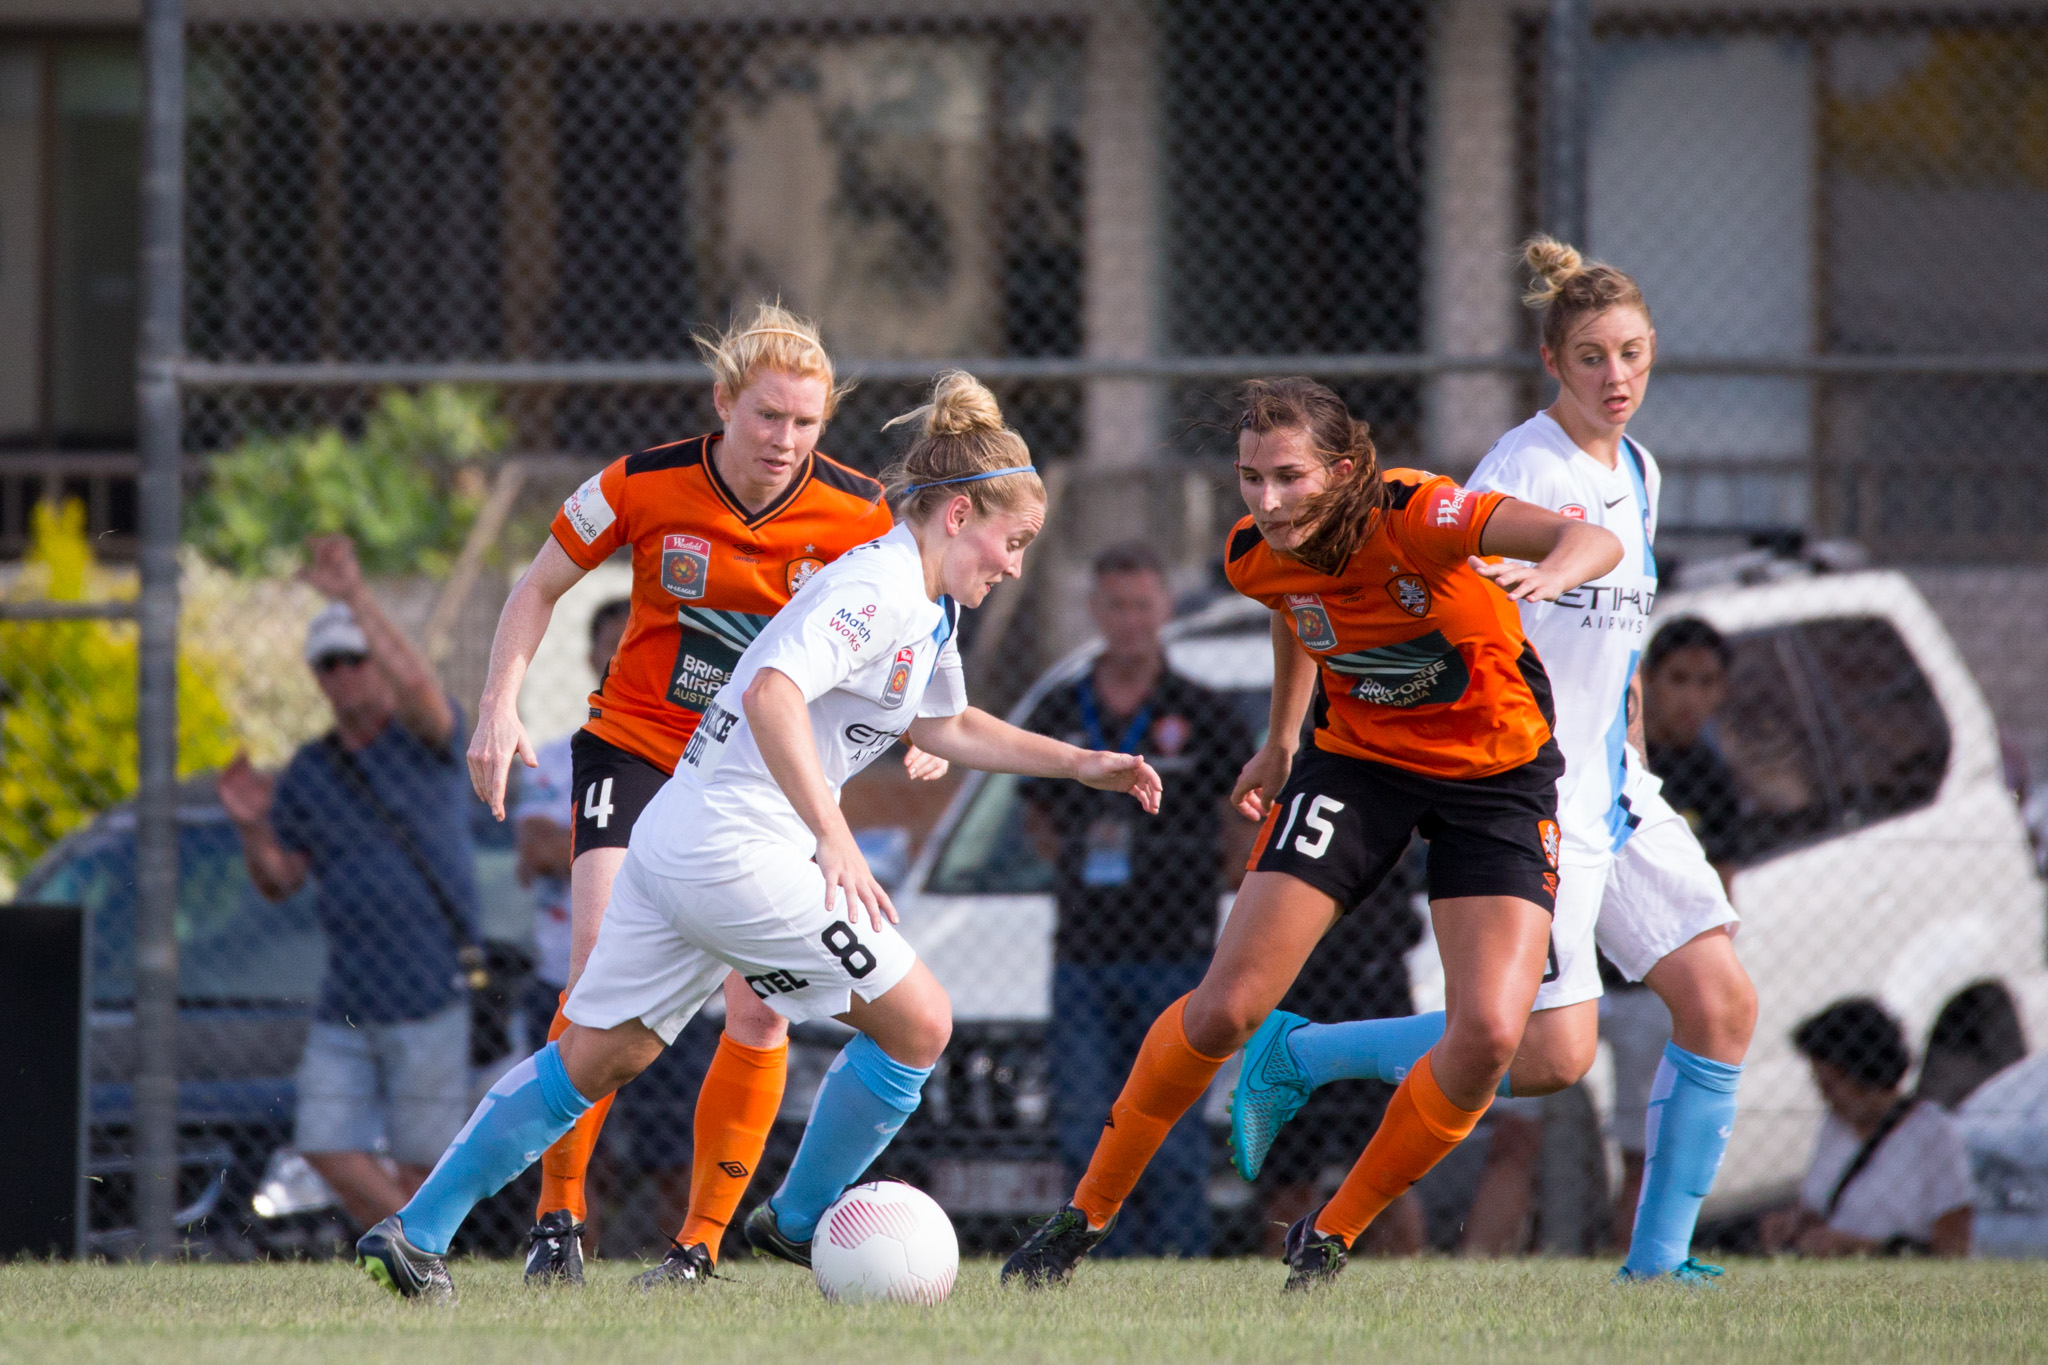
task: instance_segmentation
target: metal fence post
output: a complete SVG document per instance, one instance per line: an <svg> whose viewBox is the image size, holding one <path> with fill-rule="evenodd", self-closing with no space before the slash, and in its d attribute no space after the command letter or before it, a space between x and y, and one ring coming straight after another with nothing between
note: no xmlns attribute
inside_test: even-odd
<svg viewBox="0 0 2048 1365"><path fill-rule="evenodd" d="M162 1259L174 1251L178 1167L177 1062L178 955L175 922L179 877L176 827L178 546L180 531L180 400L175 366L182 348L184 45L182 0L146 0L144 7L145 120L143 132L142 293L138 363L139 446L142 457L138 699L138 912L135 973L134 1161L137 1222L144 1259Z"/></svg>
<svg viewBox="0 0 2048 1365"><path fill-rule="evenodd" d="M1544 230L1573 245L1587 247L1587 195L1591 29L1589 0L1550 0L1543 74L1541 207Z"/></svg>

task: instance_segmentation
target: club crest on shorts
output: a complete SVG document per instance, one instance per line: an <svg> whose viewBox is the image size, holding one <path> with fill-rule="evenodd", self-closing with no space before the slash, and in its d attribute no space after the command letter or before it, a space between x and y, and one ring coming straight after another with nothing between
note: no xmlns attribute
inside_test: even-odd
<svg viewBox="0 0 2048 1365"><path fill-rule="evenodd" d="M1544 855L1552 869L1557 869L1559 862L1561 837L1559 827L1554 821L1545 819L1538 822L1538 833Z"/></svg>
<svg viewBox="0 0 2048 1365"><path fill-rule="evenodd" d="M792 596L802 588L823 566L823 560L816 557L808 556L792 560L786 567L786 588Z"/></svg>
<svg viewBox="0 0 2048 1365"><path fill-rule="evenodd" d="M1287 594L1285 600L1294 618L1297 635L1304 647L1313 651L1325 651L1336 647L1337 640L1331 620L1319 596Z"/></svg>
<svg viewBox="0 0 2048 1365"><path fill-rule="evenodd" d="M1397 606L1409 614L1419 618L1428 615L1431 605L1431 598L1427 584L1421 576L1413 574L1401 574L1390 580L1386 585L1387 591Z"/></svg>
<svg viewBox="0 0 2048 1365"><path fill-rule="evenodd" d="M904 702L910 682L915 653L914 647L903 647L897 652L880 700L882 707L894 709Z"/></svg>
<svg viewBox="0 0 2048 1365"><path fill-rule="evenodd" d="M672 595L685 599L701 598L705 592L708 576L711 544L703 538L685 535L668 535L664 537L660 576L661 586Z"/></svg>

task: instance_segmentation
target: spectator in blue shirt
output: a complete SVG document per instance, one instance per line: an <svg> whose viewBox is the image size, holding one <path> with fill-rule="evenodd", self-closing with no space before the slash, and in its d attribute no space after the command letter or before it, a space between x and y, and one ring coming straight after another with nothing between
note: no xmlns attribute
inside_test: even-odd
<svg viewBox="0 0 2048 1365"><path fill-rule="evenodd" d="M281 901L311 879L329 955L297 1082L296 1144L362 1226L369 1227L408 1200L467 1117L468 1013L450 914L475 924L476 896L465 808L468 787L458 712L426 662L371 598L347 537L314 538L305 580L333 600L309 628L304 655L335 715L334 731L300 748L280 777L259 773L241 755L219 776L219 797L239 831L251 881L266 898Z"/></svg>

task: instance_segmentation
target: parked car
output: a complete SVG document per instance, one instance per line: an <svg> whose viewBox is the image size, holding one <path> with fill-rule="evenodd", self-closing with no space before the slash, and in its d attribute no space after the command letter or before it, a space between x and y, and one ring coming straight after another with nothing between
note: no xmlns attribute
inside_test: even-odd
<svg viewBox="0 0 2048 1365"><path fill-rule="evenodd" d="M1804 1167L1823 1109L1788 1035L1795 1022L1845 994L1880 996L1919 1038L1949 998L1975 981L2003 982L2036 1039L2048 1034L2048 971L2044 971L2044 896L2017 808L2001 781L1993 716L1945 629L1907 578L1894 572L1818 573L1795 564L1774 564L1761 584L1736 583L1660 601L1656 619L1696 613L1724 631L1734 651L1730 696L1718 719L1718 735L1748 800L1754 827L1732 889L1744 922L1735 943L1760 992L1760 1020L1743 1087L1743 1113L1707 1213L1725 1219L1787 1198ZM953 996L956 1039L921 1120L934 1192L959 1215L998 1217L1054 1206L1063 1195L1037 1044L1050 1004L1053 873L1026 836L1016 779L978 774L965 783L895 895L904 931ZM1267 612L1253 602L1222 599L1172 625L1167 652L1175 668L1231 696L1263 731L1271 673ZM1409 956L1418 1009L1441 1008L1443 976L1430 938ZM1079 649L1043 675L1011 713L1021 719L1045 692L1089 666L1096 646ZM1595 1098L1610 1085L1596 1067Z"/></svg>
<svg viewBox="0 0 2048 1365"><path fill-rule="evenodd" d="M281 903L264 901L249 881L235 829L216 799L210 777L185 781L179 787L179 1022L180 1228L221 1258L320 1252L347 1238L325 1186L290 1150L297 1070L326 956L309 885ZM77 904L89 912L91 960L87 1050L90 1076L89 1235L93 1251L122 1255L134 1238L132 1131L134 1057L135 812L123 803L52 847L23 880L14 903ZM514 879L510 826L497 824L480 803L473 833L484 937L520 943L531 939L532 901Z"/></svg>

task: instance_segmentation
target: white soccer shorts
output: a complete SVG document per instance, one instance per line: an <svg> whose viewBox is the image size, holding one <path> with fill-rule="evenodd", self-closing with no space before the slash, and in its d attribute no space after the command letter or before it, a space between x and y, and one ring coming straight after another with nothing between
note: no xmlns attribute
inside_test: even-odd
<svg viewBox="0 0 2048 1365"><path fill-rule="evenodd" d="M616 877L592 956L564 1008L572 1023L603 1030L637 1018L669 1044L721 985L729 969L738 972L765 1003L793 1023L839 1015L849 1009L853 995L872 1002L900 982L916 961L915 952L891 925L876 931L863 911L857 923L826 909L824 878L814 862L792 850L767 850L748 874L710 884L680 880L651 871L630 850Z"/></svg>
<svg viewBox="0 0 2048 1365"><path fill-rule="evenodd" d="M1556 974L1539 988L1534 1009L1552 1009L1596 998L1602 993L1595 946L1630 980L1639 981L1665 955L1710 929L1739 922L1718 877L1684 819L1673 813L1642 826L1604 866L1565 864L1561 869L1552 941Z"/></svg>

